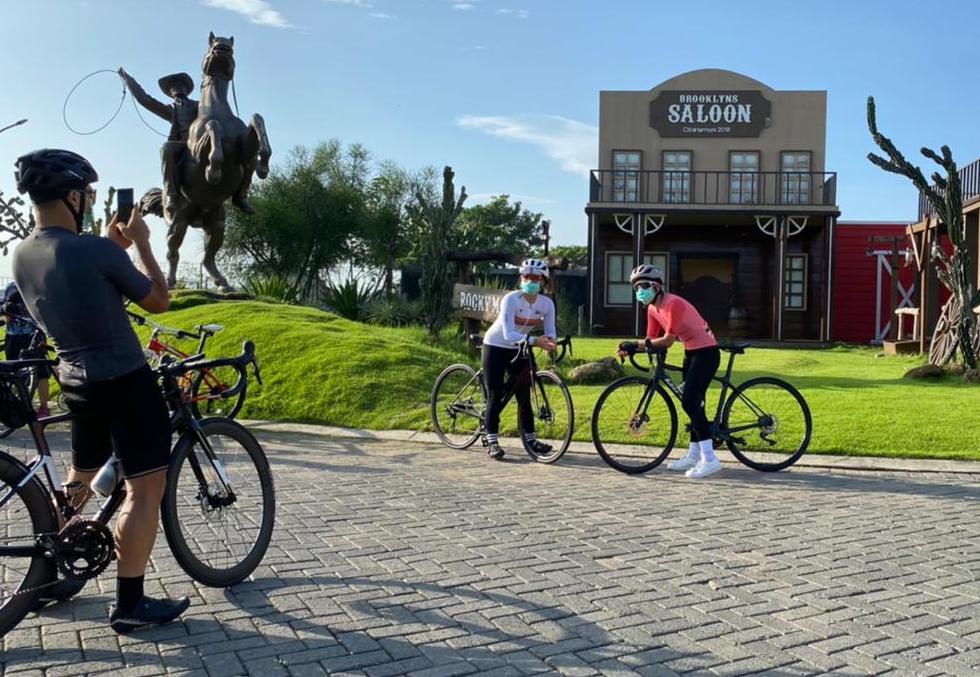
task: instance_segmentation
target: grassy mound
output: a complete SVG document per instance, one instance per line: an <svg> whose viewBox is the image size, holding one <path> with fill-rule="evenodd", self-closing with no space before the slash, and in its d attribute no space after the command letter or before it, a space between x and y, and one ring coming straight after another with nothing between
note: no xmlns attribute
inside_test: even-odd
<svg viewBox="0 0 980 677"><path fill-rule="evenodd" d="M316 309L251 301L200 304L152 317L161 324L190 330L195 324L220 323L226 328L210 340L206 352L213 357L239 354L243 340L254 341L265 385L250 388L241 416L245 418L266 419L381 429L413 428L428 420L428 396L435 378L444 366L460 359L460 353L430 343L422 329L389 329L352 322ZM191 340L174 344L186 352L193 352L197 345Z"/></svg>
<svg viewBox="0 0 980 677"><path fill-rule="evenodd" d="M348 321L320 310L252 301L218 302L195 293L178 303L184 307L154 318L164 324L189 329L198 323L219 322L227 327L209 343L208 356L236 355L244 339L254 340L266 385L250 389L242 417L381 429L431 429L428 402L435 378L444 367L459 360L477 366L477 361L449 338L434 345L420 328L389 329ZM752 349L737 357L733 377L736 384L758 375L776 375L796 386L808 401L815 425L810 452L881 456L980 459L980 419L971 413L980 410L980 388L953 376L926 383L901 378L905 371L924 362L920 357L876 357L875 349L848 347L825 349ZM575 410L577 440L589 441L591 411L604 385L571 387ZM575 339L574 357L561 366L563 374L576 364L612 355L619 338ZM514 430L517 416L512 403L502 417L502 433ZM713 416L718 403L718 390L708 390L708 415ZM683 354L679 345L671 350L671 360L679 362ZM187 353L196 349L193 342L182 343ZM687 422L678 404L680 423ZM723 354L722 369L727 365L727 354Z"/></svg>

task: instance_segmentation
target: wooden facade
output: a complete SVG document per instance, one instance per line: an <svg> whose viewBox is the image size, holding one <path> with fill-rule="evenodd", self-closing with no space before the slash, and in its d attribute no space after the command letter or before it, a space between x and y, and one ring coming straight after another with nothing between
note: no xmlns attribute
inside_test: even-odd
<svg viewBox="0 0 980 677"><path fill-rule="evenodd" d="M630 270L643 261L665 267L668 288L693 302L719 336L788 341L827 341L831 338L833 239L837 215L835 174L823 170L826 98L823 92L775 92L761 83L728 71L706 70L681 75L645 92L603 92L600 97L600 163L592 174L587 208L590 282L589 315L593 334L625 336L642 334L646 321L627 284ZM764 102L765 118L752 117Z"/></svg>

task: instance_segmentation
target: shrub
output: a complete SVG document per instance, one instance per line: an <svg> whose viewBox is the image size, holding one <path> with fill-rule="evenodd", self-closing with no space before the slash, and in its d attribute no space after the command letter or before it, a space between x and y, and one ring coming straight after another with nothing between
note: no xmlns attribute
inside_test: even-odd
<svg viewBox="0 0 980 677"><path fill-rule="evenodd" d="M368 302L365 313L367 321L373 324L385 326L403 326L421 324L421 304L417 301L411 301L400 295L393 294L375 297Z"/></svg>
<svg viewBox="0 0 980 677"><path fill-rule="evenodd" d="M324 300L328 309L345 318L356 321L364 320L366 306L371 297L371 293L366 285L362 287L356 279L349 279L338 285L334 284L328 284L325 289Z"/></svg>
<svg viewBox="0 0 980 677"><path fill-rule="evenodd" d="M253 274L247 278L244 287L246 292L259 300L276 303L296 304L298 300L295 292L291 287L290 281L284 276L276 274Z"/></svg>

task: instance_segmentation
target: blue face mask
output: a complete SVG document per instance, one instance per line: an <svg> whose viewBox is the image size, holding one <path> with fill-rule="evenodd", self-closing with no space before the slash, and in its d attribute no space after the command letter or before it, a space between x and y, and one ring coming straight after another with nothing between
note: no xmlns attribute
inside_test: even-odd
<svg viewBox="0 0 980 677"><path fill-rule="evenodd" d="M542 286L537 282L525 281L521 283L521 288L525 293L530 295L534 295L540 292Z"/></svg>
<svg viewBox="0 0 980 677"><path fill-rule="evenodd" d="M646 288L641 288L636 290L635 295L637 301L644 305L648 304L653 300L654 296L654 291L651 286Z"/></svg>

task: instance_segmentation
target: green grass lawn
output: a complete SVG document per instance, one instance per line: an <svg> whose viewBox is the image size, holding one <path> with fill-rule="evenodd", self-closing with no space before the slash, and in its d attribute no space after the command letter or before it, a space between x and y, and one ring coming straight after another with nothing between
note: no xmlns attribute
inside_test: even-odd
<svg viewBox="0 0 980 677"><path fill-rule="evenodd" d="M227 328L212 340L209 356L236 354L245 338L255 341L266 385L250 389L242 417L381 429L430 429L428 400L433 382L443 367L457 361L478 364L448 336L433 346L421 329L388 329L351 322L314 309L248 301L194 305L156 317L160 322L188 329L197 323L220 322ZM952 377L934 383L902 380L903 372L924 362L920 357L876 357L876 349L839 347L830 349L751 349L736 358L734 381L739 382L758 375L778 375L796 386L808 401L815 422L811 453L971 459L980 459L980 387ZM604 386L575 386L571 388L577 419L575 440L588 441L591 410ZM563 369L613 353L617 339L574 339L574 356ZM511 404L502 418L511 427L517 415ZM709 391L709 416L717 404L717 392ZM680 345L671 349L672 362L682 360Z"/></svg>

